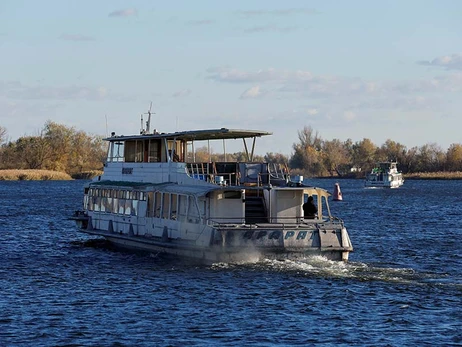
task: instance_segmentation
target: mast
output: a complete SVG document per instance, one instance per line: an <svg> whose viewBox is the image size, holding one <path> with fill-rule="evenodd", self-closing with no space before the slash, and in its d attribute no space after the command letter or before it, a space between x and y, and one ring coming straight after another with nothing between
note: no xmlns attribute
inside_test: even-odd
<svg viewBox="0 0 462 347"><path fill-rule="evenodd" d="M148 120L146 122L146 133L148 133L149 135L150 131L151 115L152 114L156 114L151 112L152 106L152 102L151 100L150 107L147 113L144 113L148 115Z"/></svg>

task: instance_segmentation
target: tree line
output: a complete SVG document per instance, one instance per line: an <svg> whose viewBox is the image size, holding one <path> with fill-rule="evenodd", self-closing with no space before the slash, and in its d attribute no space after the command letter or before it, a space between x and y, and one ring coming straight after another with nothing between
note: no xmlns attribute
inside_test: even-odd
<svg viewBox="0 0 462 347"><path fill-rule="evenodd" d="M397 161L399 170L405 173L446 172L462 171L462 144L454 143L445 151L435 143L429 143L409 149L403 145L388 138L382 146L377 146L368 138L354 142L350 139L343 142L337 139L329 140L324 140L309 126L305 126L298 134L299 142L293 144L293 153L289 159L289 165L292 169L299 170L311 176L364 176L364 172L372 169L377 162L390 161Z"/></svg>
<svg viewBox="0 0 462 347"><path fill-rule="evenodd" d="M337 139L329 140L322 139L318 132L313 130L311 126L305 126L298 134L298 141L292 145L292 154L288 156L280 153L267 152L264 156L254 156L255 161L264 161L288 166L292 174L300 174L309 177L364 177L365 172L370 171L378 162L391 161L397 161L399 170L404 173L447 172L462 171L462 144L453 144L445 151L435 143L429 143L421 146L408 149L403 145L390 139L380 146L375 145L369 138L354 142L350 138L343 142ZM225 155L212 153L210 160L215 161L246 161L243 151ZM208 147L196 148L196 161L209 161Z"/></svg>
<svg viewBox="0 0 462 347"><path fill-rule="evenodd" d="M364 176L364 172L371 170L376 163L382 161L397 161L399 170L404 173L429 172L445 172L462 171L462 144L453 143L445 152L436 142L408 149L403 145L390 139L379 147L367 138L354 142L350 139L343 141L337 139L325 140L309 126L305 126L298 134L298 141L293 144L291 155L269 152L262 156L256 155L253 160L281 164L287 166L293 174L302 174L308 177ZM36 136L23 136L14 141L7 141L7 129L0 125L0 169L44 169L65 172L71 175L102 169L106 154L107 147L101 136L93 135L48 120ZM196 161L245 161L245 156L243 152L230 153L225 156L221 154L209 154L207 146L196 149Z"/></svg>
<svg viewBox="0 0 462 347"><path fill-rule="evenodd" d="M0 169L33 169L50 170L64 172L71 175L75 175L96 170L102 170L104 160L106 156L106 145L100 136L90 135L84 132L48 120L36 136L24 136L19 138L15 141L7 141L7 133L6 128L0 126Z"/></svg>

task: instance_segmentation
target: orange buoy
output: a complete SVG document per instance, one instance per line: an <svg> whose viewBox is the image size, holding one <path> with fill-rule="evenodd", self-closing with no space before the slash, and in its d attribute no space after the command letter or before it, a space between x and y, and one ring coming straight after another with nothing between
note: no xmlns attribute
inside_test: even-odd
<svg viewBox="0 0 462 347"><path fill-rule="evenodd" d="M342 193L340 189L340 187L338 183L335 183L333 198L334 201L341 201L343 200Z"/></svg>

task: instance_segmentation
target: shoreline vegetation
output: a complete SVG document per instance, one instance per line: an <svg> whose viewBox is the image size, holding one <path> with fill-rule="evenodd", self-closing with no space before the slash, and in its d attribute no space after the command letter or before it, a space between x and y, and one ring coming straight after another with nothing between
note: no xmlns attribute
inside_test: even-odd
<svg viewBox="0 0 462 347"><path fill-rule="evenodd" d="M0 181L4 181L41 180L63 180L86 179L91 179L103 173L102 172L97 170L78 173L73 175L72 176L66 173L57 171L49 170L25 169L9 169L5 170L0 170Z"/></svg>
<svg viewBox="0 0 462 347"><path fill-rule="evenodd" d="M95 170L83 172L72 175L63 172L48 170L22 169L10 169L6 170L0 170L0 181L42 180L60 180L91 179L102 174L102 171ZM454 172L437 172L415 173L403 174L405 180L462 180L462 171L456 171ZM339 179L346 178L353 178L351 177L330 177L316 177L319 178L335 178ZM355 177L358 179L362 179L365 177Z"/></svg>

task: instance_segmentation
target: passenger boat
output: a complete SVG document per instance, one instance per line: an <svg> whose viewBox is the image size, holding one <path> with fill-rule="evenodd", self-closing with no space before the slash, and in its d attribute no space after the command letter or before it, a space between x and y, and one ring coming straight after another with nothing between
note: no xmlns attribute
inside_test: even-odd
<svg viewBox="0 0 462 347"><path fill-rule="evenodd" d="M273 134L263 131L227 129L195 130L168 133L150 132L148 126L137 135L125 136L113 133L107 139L109 146L103 173L84 186L83 209L75 212L71 219L75 220L80 231L88 234L102 236L119 247L173 255L177 257L198 259L206 263L258 261L264 259L298 259L313 255L322 255L329 259L346 261L353 248L347 231L342 220L331 215L328 200L330 194L322 188L304 185L302 176L291 177L286 166L253 161L256 138ZM225 144L228 140L243 140L245 160L241 162L221 161L196 161L195 145L215 141ZM318 210L316 219L304 219L302 205L308 195L313 196ZM252 143L251 151L247 143L250 139Z"/></svg>
<svg viewBox="0 0 462 347"><path fill-rule="evenodd" d="M370 173L366 174L365 187L371 188L375 187L388 188L398 188L404 184L404 179L402 173L398 171L396 162L380 162L372 169Z"/></svg>

